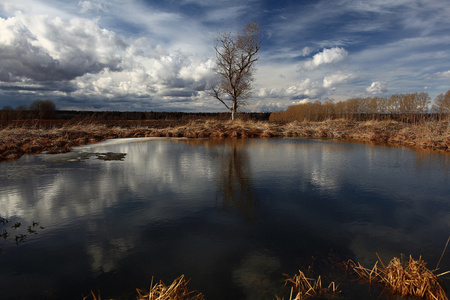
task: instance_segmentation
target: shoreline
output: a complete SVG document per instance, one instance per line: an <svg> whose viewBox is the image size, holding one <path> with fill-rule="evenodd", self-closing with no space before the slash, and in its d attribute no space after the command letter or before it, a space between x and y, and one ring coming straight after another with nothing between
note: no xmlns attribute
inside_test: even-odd
<svg viewBox="0 0 450 300"><path fill-rule="evenodd" d="M217 138L281 138L285 137L326 138L348 142L359 142L430 150L441 153L450 153L450 121L432 121L415 124L411 124L395 121L352 121L340 119L315 122L303 121L305 122L277 123L266 121L234 121L202 120L181 122L168 120L113 122L75 122L69 121L56 123L51 121L19 122L10 123L0 129L0 161L16 160L25 155L32 155L45 152L50 154L70 152L72 147L96 143L109 139L122 138L155 137Z"/></svg>

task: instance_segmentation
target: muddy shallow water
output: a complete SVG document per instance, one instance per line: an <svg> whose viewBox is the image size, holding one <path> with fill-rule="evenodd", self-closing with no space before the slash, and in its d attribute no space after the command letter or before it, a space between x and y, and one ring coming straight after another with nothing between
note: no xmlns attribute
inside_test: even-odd
<svg viewBox="0 0 450 300"><path fill-rule="evenodd" d="M292 275L311 266L316 274L340 282L343 299L370 299L369 287L353 283L340 272L337 262L352 259L370 267L377 260L376 253L386 262L402 253L425 259L432 270L437 264L450 232L450 160L445 154L419 152L407 149L306 139L244 139L204 140L146 138L113 140L103 143L76 148L74 152L56 155L23 156L19 161L0 163L0 218L0 232L7 232L0 240L0 286L2 299L81 299L92 290L101 292L102 298L135 299L135 288L148 289L152 278L169 283L181 274L192 279L188 286L203 293L207 299L273 299L283 291L283 272ZM441 270L450 270L450 253L446 253L440 265Z"/></svg>

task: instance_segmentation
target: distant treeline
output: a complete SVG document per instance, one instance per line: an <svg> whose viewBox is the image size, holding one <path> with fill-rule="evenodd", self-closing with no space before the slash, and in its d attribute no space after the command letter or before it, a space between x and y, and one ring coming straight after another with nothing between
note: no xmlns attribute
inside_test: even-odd
<svg viewBox="0 0 450 300"><path fill-rule="evenodd" d="M60 120L99 121L124 120L190 120L205 119L230 120L230 113L201 113L173 112L156 112L152 111L148 112L112 111L77 111L55 110L55 104L50 100L36 100L29 106L20 106L15 109L9 106L3 107L0 111L0 121L27 120L33 119L46 120ZM250 120L261 121L269 119L270 113L240 113L239 118L246 120Z"/></svg>
<svg viewBox="0 0 450 300"><path fill-rule="evenodd" d="M309 121L321 121L329 119L346 119L358 121L373 120L394 120L411 123L427 120L439 120L448 119L450 115L450 90L445 95L441 94L436 98L430 111L430 98L427 93L396 94L389 97L377 97L355 98L337 102L329 101L323 103L319 101L308 103L289 106L286 111L277 112L271 114L269 120L276 122Z"/></svg>
<svg viewBox="0 0 450 300"><path fill-rule="evenodd" d="M156 112L152 111L148 112L113 111L96 112L91 111L55 111L55 119L70 120L145 120L190 120L205 119L228 120L230 119L230 113L199 113L185 112ZM268 120L271 113L241 113L240 116L242 119L261 120Z"/></svg>

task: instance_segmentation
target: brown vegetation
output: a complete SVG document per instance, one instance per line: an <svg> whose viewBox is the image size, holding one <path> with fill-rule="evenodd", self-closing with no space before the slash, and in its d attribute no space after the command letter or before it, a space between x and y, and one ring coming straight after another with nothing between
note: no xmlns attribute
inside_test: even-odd
<svg viewBox="0 0 450 300"><path fill-rule="evenodd" d="M450 271L436 274L437 270L429 270L426 266L426 262L421 259L415 260L410 255L409 260L405 260L402 255L402 259L394 258L386 266L380 258L375 264L372 269L365 268L360 263L356 263L351 260L344 264L357 275L358 280L363 283L378 285L383 288L382 293L402 299L448 300L449 299L444 288L439 280L439 277L449 273ZM322 286L322 280L320 275L315 279L309 277L299 270L299 273L291 277L286 275L285 286L290 287L289 292L289 300L303 300L311 298L316 298L335 299L343 292L337 288L340 286L333 281L326 287ZM168 287L161 281L155 284L151 283L149 293L137 289L138 295L137 300L185 300L201 300L205 299L203 294L196 291L189 291L187 286L189 282L183 275L175 279ZM91 290L91 296L93 300L101 299L100 295L96 296ZM274 294L275 299L280 300L284 299ZM89 299L89 297L84 297L83 300Z"/></svg>
<svg viewBox="0 0 450 300"><path fill-rule="evenodd" d="M68 152L73 147L91 143L96 143L107 139L122 138L153 137L221 138L280 137L330 138L350 141L380 143L401 146L405 146L450 152L450 121L433 121L410 124L391 120L381 121L370 121L360 122L341 119L339 120L328 120L320 122L296 121L287 124L259 121L226 121L208 120L184 122L158 121L144 121L96 122L81 122L59 121L11 122L0 130L0 161L5 160L17 159L26 154L49 153L57 153Z"/></svg>
<svg viewBox="0 0 450 300"><path fill-rule="evenodd" d="M271 114L269 120L273 122L314 121L323 121L329 119L343 119L355 121L378 120L394 120L409 123L415 123L432 120L449 120L450 116L450 90L445 95L441 94L437 96L432 107L432 113L429 113L430 98L427 93L396 94L389 97L377 97L355 98L337 102L327 101L323 103L318 101L295 105L290 106L284 111Z"/></svg>
<svg viewBox="0 0 450 300"><path fill-rule="evenodd" d="M161 281L155 284L151 283L150 292L146 293L138 289L137 291L139 295L137 299L140 300L162 300L167 299L180 300L184 299L189 300L204 300L204 295L195 291L190 291L187 287L189 280L186 280L182 274L181 276L174 280L171 285L167 286Z"/></svg>
<svg viewBox="0 0 450 300"><path fill-rule="evenodd" d="M444 300L448 299L445 290L437 278L447 273L436 274L436 270L430 270L426 267L426 263L420 257L417 261L410 256L407 262L403 257L400 259L395 257L386 266L380 258L375 264L372 269L365 268L359 263L355 263L349 260L349 265L358 276L363 283L376 284L382 285L386 294L405 298L438 300ZM380 262L381 267L377 265Z"/></svg>
<svg viewBox="0 0 450 300"><path fill-rule="evenodd" d="M291 286L290 295L289 300L304 300L313 297L321 297L329 299L335 298L341 292L338 288L338 285L332 282L326 287L322 287L322 280L320 274L317 279L308 278L303 272L299 270L299 274L294 275L293 277L285 276L288 277L285 281L286 286ZM280 299L277 295L277 300L281 300Z"/></svg>
<svg viewBox="0 0 450 300"><path fill-rule="evenodd" d="M185 279L184 275L182 275L176 279L168 286L162 281L153 285L153 280L150 286L150 290L148 293L143 291L139 289L136 289L138 295L136 299L139 300L204 300L204 295L195 291L189 291L187 286L190 280ZM84 297L83 296L83 300L101 300L101 294L96 295L92 290L91 295Z"/></svg>

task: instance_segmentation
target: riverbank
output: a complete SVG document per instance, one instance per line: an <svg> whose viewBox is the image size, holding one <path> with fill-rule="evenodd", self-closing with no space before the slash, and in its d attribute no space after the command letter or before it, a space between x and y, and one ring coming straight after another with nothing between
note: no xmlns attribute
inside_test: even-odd
<svg viewBox="0 0 450 300"><path fill-rule="evenodd" d="M294 122L285 124L262 121L226 121L208 120L183 122L159 120L159 121L81 122L48 122L44 121L26 122L15 122L4 125L0 130L0 161L13 160L27 154L52 153L58 153L69 152L72 147L95 143L109 139L119 138L156 137L218 138L283 137L328 138L356 142L362 142L402 146L450 153L450 122L445 121L410 124L394 121L371 121L359 122L344 120L329 120L321 122Z"/></svg>

